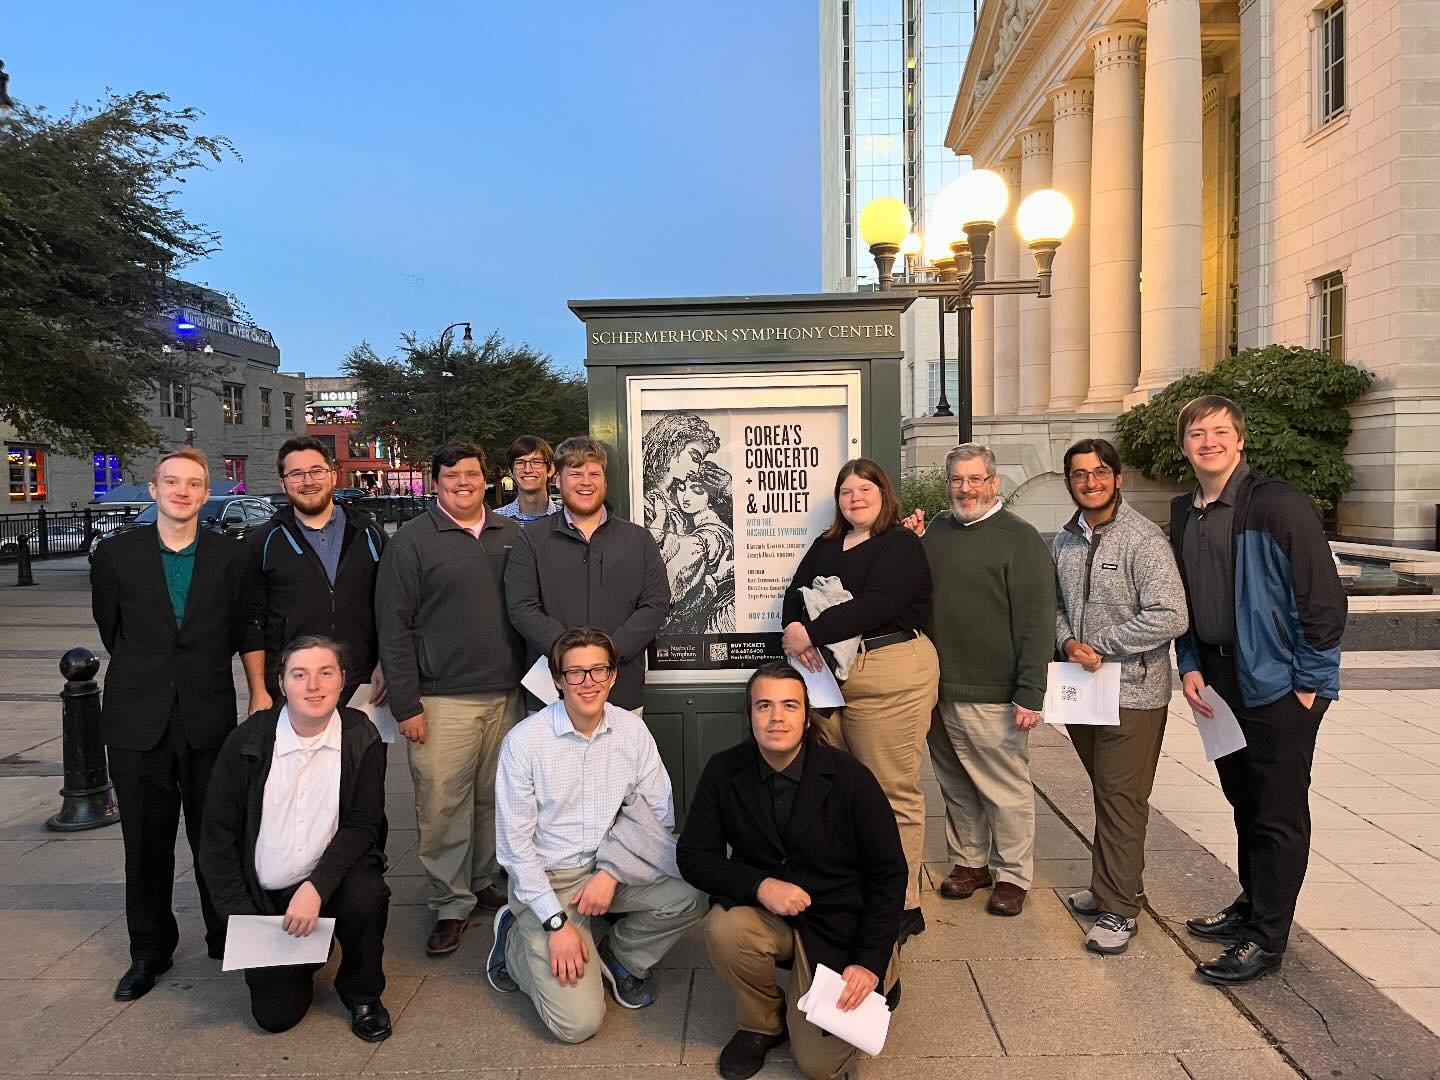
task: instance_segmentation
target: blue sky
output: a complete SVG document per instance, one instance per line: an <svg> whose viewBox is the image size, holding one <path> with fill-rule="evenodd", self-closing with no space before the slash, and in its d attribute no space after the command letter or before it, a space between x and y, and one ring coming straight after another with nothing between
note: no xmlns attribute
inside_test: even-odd
<svg viewBox="0 0 1440 1080"><path fill-rule="evenodd" d="M384 354L406 329L430 336L457 319L543 349L568 366L583 358L583 328L564 306L569 298L811 291L819 287L817 5L811 0L541 2L199 4L151 0L133 5L90 1L64 5L10 4L0 42L13 97L57 111L115 90L155 90L204 110L203 131L229 136L244 156L188 183L183 205L193 218L221 232L223 250L185 275L237 294L259 324L275 333L286 370L333 374L350 346L367 339Z"/></svg>

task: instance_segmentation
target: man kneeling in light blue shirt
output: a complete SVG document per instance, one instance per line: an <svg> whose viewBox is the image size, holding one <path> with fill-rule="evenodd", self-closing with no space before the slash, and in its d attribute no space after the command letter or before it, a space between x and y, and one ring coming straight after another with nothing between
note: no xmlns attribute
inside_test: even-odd
<svg viewBox="0 0 1440 1080"><path fill-rule="evenodd" d="M495 915L495 941L487 966L490 985L502 992L526 991L549 1030L566 1043L581 1043L598 1032L606 1010L602 980L622 1007L637 1009L654 1003L650 970L709 907L705 897L679 878L674 859L672 786L652 736L638 716L607 703L618 665L614 645L604 632L588 627L565 631L550 652L549 667L562 699L520 722L503 740L496 779L497 856L509 875L509 904ZM596 946L590 921L609 912L625 914Z"/></svg>

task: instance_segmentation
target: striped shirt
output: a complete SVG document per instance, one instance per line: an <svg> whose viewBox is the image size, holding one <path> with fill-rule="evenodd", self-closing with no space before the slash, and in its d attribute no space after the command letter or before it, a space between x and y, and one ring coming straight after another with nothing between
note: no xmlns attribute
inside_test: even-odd
<svg viewBox="0 0 1440 1080"><path fill-rule="evenodd" d="M563 505L551 495L548 508L543 514L528 514L520 510L519 498L517 498L495 509L496 513L522 523L527 523L548 516L561 510Z"/></svg>
<svg viewBox="0 0 1440 1080"><path fill-rule="evenodd" d="M671 783L653 738L640 717L607 703L601 723L588 740L574 729L562 699L522 721L503 740L496 777L496 856L509 875L516 899L530 907L542 922L563 909L547 878L546 872L589 865L626 797L635 792L668 829L674 825Z"/></svg>

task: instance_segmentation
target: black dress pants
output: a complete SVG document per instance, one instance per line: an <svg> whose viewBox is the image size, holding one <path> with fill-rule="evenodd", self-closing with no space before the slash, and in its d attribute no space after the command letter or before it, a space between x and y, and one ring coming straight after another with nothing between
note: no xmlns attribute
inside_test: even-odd
<svg viewBox="0 0 1440 1080"><path fill-rule="evenodd" d="M172 910L176 836L182 810L197 881L209 955L217 960L223 956L226 921L216 912L199 867L198 850L201 832L201 818L208 782L219 750L200 750L190 746L179 715L173 710L166 734L151 750L108 749L109 771L116 793L125 850L126 914L132 959L162 963L170 960L178 943L178 926Z"/></svg>
<svg viewBox="0 0 1440 1080"><path fill-rule="evenodd" d="M1233 809L1238 841L1238 875L1243 890L1235 906L1249 918L1238 934L1273 952L1285 951L1298 897L1307 870L1311 835L1309 792L1313 756L1320 723L1330 700L1317 696L1312 708L1306 709L1292 691L1269 705L1253 708L1243 705L1233 659L1202 645L1201 652L1202 674L1234 711L1248 746L1215 761L1223 792Z"/></svg>
<svg viewBox="0 0 1440 1080"><path fill-rule="evenodd" d="M322 916L336 918L335 938L341 948L341 961L335 977L335 989L347 1008L380 1002L385 985L383 970L383 940L387 922L390 892L378 860L366 859L350 869L321 911ZM313 974L321 965L294 965L245 969L245 979L250 991L252 1014L257 1024L267 1032L281 1032L296 1026L305 1015L313 1001ZM276 910L284 913L298 885L269 893Z"/></svg>

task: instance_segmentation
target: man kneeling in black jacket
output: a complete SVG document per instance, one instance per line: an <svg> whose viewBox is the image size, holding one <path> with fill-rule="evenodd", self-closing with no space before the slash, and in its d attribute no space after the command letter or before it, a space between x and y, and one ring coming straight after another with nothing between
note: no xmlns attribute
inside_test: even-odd
<svg viewBox="0 0 1440 1080"><path fill-rule="evenodd" d="M327 638L308 636L291 641L280 657L285 705L256 713L231 733L220 751L210 784L201 838L200 863L220 915L284 915L284 931L300 938L312 933L320 916L333 917L342 955L334 987L352 1015L352 1031L363 1040L378 1043L391 1035L391 1018L381 1002L383 941L390 893L384 879L386 748L368 718L358 710L337 707L345 680L340 646ZM278 1033L299 1024L312 1002L314 964L245 969L253 1016L262 1029Z"/></svg>
<svg viewBox="0 0 1440 1080"><path fill-rule="evenodd" d="M798 1068L808 1077L837 1077L852 1067L857 1050L852 1045L813 1026L796 1007L812 981L814 965L822 963L845 978L839 1008L852 1010L877 988L898 1002L898 937L907 879L906 863L893 813L877 780L858 760L811 739L807 692L799 673L784 661L759 667L746 686L752 738L712 757L701 776L676 853L684 880L712 895L713 905L704 925L711 964L734 997L739 1029L722 1050L717 1066L721 1076L741 1080L759 1071L769 1050L788 1039ZM793 964L788 993L778 988L775 964Z"/></svg>

